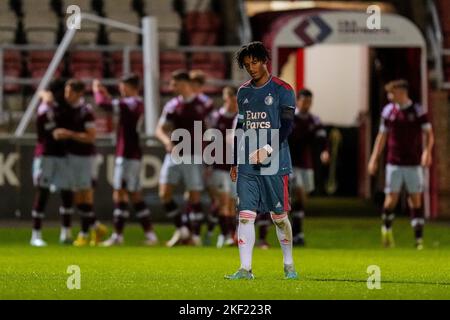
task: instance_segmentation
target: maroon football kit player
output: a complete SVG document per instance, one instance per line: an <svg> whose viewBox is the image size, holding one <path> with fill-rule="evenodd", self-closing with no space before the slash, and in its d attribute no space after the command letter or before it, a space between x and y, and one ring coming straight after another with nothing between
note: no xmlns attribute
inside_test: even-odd
<svg viewBox="0 0 450 320"><path fill-rule="evenodd" d="M220 248L226 245L230 245L234 244L236 209L235 211L236 203L235 199L237 195L236 184L231 181L230 173L231 167L230 161L227 162L227 153L231 153L233 145L234 134L234 130L237 120L237 110L236 89L227 86L223 91L223 96L225 103L221 109L212 113L209 122L209 127L217 130L221 133L219 137L211 137L215 140L221 138L220 145L223 146L222 158L215 161L211 166L212 172L208 180L209 186L212 190L213 198L214 202L217 203L217 213L211 213L218 215L218 221L220 226L221 232L217 240L217 247ZM212 224L210 224L208 231L212 234Z"/></svg>
<svg viewBox="0 0 450 320"><path fill-rule="evenodd" d="M45 93L46 99L39 106L37 112L36 124L37 132L37 144L35 148L33 167L33 180L36 190L32 213L33 221L33 226L32 237L30 244L38 247L47 246L42 237L42 220L45 215L45 211L50 194L51 188L61 192L62 204L60 208L60 212L62 220L62 226L60 240L62 243L71 242L71 236L70 232L71 222L71 216L73 212L73 198L71 190L72 185L70 172L68 168L67 149L67 144L63 141L57 141L53 135L54 131L59 127L67 127L69 120L70 111L67 106L53 102L52 95L48 92Z"/></svg>
<svg viewBox="0 0 450 320"><path fill-rule="evenodd" d="M410 207L412 220L411 224L414 229L417 249L423 249L423 228L425 223L422 202L422 197L424 190L424 177L423 168L431 165L431 158L434 139L433 131L426 112L420 104L414 102L409 98L408 89L408 83L404 80L396 80L385 86L390 102L382 111L380 128L369 164L369 174L375 175L379 159L386 145L387 151L385 201L382 216L383 223L382 228L382 242L385 247L394 247L392 224L395 217L394 211L398 202L401 189L405 187L409 197L408 202Z"/></svg>
<svg viewBox="0 0 450 320"><path fill-rule="evenodd" d="M119 116L119 120L116 139L116 155L113 184L114 192L113 196L115 205L114 216L115 231L109 240L103 243L105 246L118 245L123 244L123 231L126 220L129 216L128 202L130 198L134 206L135 212L140 221L145 233L147 245L155 245L157 241L150 218L150 211L142 198L140 177L141 171L141 166L142 150L140 146L140 139L139 130L143 123L144 109L144 104L142 99L139 95L139 78L136 76L130 76L122 79L119 85L119 89L122 97L119 99L112 99L104 87L99 84L98 82L94 83L94 90L96 103L103 109L112 112L116 112Z"/></svg>
<svg viewBox="0 0 450 320"><path fill-rule="evenodd" d="M201 224L204 218L201 202L201 193L204 189L203 174L203 134L206 129L206 124L205 120L210 110L203 99L198 96L193 89L188 72L183 71L177 71L172 75L171 86L176 96L167 103L164 107L162 115L159 121L156 136L164 145L167 152L160 174L160 197L168 216L174 217L174 222L177 229L172 238L166 245L170 247L175 245L181 240L190 238L189 225L193 233L191 240L196 245L201 245L200 234ZM181 213L173 198L174 188L182 182L189 196L185 210ZM189 143L178 144L171 139L172 133L181 135L188 134ZM190 150L183 150L181 146L190 147ZM186 138L177 137L181 140Z"/></svg>
<svg viewBox="0 0 450 320"><path fill-rule="evenodd" d="M321 155L321 159L323 163L327 163L329 156L327 148L327 136L326 131L319 118L310 112L313 100L313 93L307 89L303 89L298 93L297 102L297 107L294 119L294 124L293 131L289 138L289 144L293 166L292 181L292 188L294 201L292 206L293 210L292 218L293 226L294 245L304 246L305 244L303 229L303 220L305 216L305 202L308 194L314 191L315 187L314 176L314 166L313 155L315 151L319 151Z"/></svg>

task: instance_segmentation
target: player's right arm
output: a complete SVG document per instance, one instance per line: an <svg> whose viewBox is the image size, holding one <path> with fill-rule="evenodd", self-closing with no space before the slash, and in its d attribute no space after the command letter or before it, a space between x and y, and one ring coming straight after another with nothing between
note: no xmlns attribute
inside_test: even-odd
<svg viewBox="0 0 450 320"><path fill-rule="evenodd" d="M169 119L170 118L168 114L168 105L167 105L163 108L163 112L161 116L157 125L155 135L158 140L163 144L165 148L168 153L172 152L173 147L173 143L171 139L171 134L173 130L174 129L172 124Z"/></svg>
<svg viewBox="0 0 450 320"><path fill-rule="evenodd" d="M107 89L97 78L93 82L93 86L92 88L94 95L95 102L99 107L108 112L112 112L114 111L113 102L112 98Z"/></svg>
<svg viewBox="0 0 450 320"><path fill-rule="evenodd" d="M381 129L377 136L372 154L370 158L369 164L368 167L368 171L370 175L375 175L378 169L378 162L380 157L384 150L386 144L387 138L387 131Z"/></svg>

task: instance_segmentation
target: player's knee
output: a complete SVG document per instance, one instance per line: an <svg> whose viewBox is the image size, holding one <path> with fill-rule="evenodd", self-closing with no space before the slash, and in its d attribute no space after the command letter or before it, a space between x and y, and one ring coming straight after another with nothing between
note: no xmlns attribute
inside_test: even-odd
<svg viewBox="0 0 450 320"><path fill-rule="evenodd" d="M201 193L197 191L191 191L190 193L189 191L188 198L189 202L194 203L200 202L201 198Z"/></svg>
<svg viewBox="0 0 450 320"><path fill-rule="evenodd" d="M284 214L271 214L271 218L274 224L281 229L285 228L288 222L288 217L287 213L282 213Z"/></svg>
<svg viewBox="0 0 450 320"><path fill-rule="evenodd" d="M239 223L242 224L254 224L257 216L256 212L248 211L241 211L239 214Z"/></svg>
<svg viewBox="0 0 450 320"><path fill-rule="evenodd" d="M38 188L35 197L35 201L33 205L33 209L39 212L42 212L44 209L48 201L50 194L50 190L46 188L40 188L42 187Z"/></svg>
<svg viewBox="0 0 450 320"><path fill-rule="evenodd" d="M395 195L387 195L384 203L384 207L387 209L391 209L391 210L395 208L396 206L398 201L398 197Z"/></svg>
<svg viewBox="0 0 450 320"><path fill-rule="evenodd" d="M160 200L164 203L167 203L171 201L172 199L172 193L167 189L163 188L159 190L159 196Z"/></svg>

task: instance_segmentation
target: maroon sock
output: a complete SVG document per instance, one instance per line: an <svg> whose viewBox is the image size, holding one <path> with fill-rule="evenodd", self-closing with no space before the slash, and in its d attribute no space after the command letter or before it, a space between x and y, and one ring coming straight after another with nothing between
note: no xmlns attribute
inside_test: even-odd
<svg viewBox="0 0 450 320"><path fill-rule="evenodd" d="M236 231L236 218L234 217L227 217L227 227L230 234L234 234Z"/></svg>
<svg viewBox="0 0 450 320"><path fill-rule="evenodd" d="M124 202L120 202L115 204L115 209L118 213L114 215L114 227L115 231L118 235L122 235L124 230L127 219L128 213L128 203Z"/></svg>
<svg viewBox="0 0 450 320"><path fill-rule="evenodd" d="M382 215L383 224L386 229L391 229L395 217L394 215L394 211L390 209L384 207Z"/></svg>
<svg viewBox="0 0 450 320"><path fill-rule="evenodd" d="M204 217L201 203L191 204L190 216L189 214L192 230L192 231L195 235L199 236L201 232L201 227Z"/></svg>
<svg viewBox="0 0 450 320"><path fill-rule="evenodd" d="M61 195L62 207L67 208L73 208L74 203L73 198L73 192L68 190L63 190L62 192L61 190Z"/></svg>
<svg viewBox="0 0 450 320"><path fill-rule="evenodd" d="M268 226L266 225L260 225L259 230L259 239L262 241L266 241L266 239L268 231Z"/></svg>
<svg viewBox="0 0 450 320"><path fill-rule="evenodd" d="M412 223L416 240L421 239L423 238L424 220L424 215L423 208L411 208L410 210L412 219Z"/></svg>
<svg viewBox="0 0 450 320"><path fill-rule="evenodd" d="M295 201L292 207L292 213L293 211L292 218L292 232L294 236L303 233L303 227L304 209L303 202L299 201Z"/></svg>
<svg viewBox="0 0 450 320"><path fill-rule="evenodd" d="M81 217L81 231L86 234L88 233L96 220L96 218L93 212L93 208L92 204L81 204L77 206L78 211L79 210Z"/></svg>
<svg viewBox="0 0 450 320"><path fill-rule="evenodd" d="M33 210L36 212L41 213L45 211L50 194L50 193L49 189L45 188L38 188L36 191L33 206Z"/></svg>
<svg viewBox="0 0 450 320"><path fill-rule="evenodd" d="M36 191L34 199L33 208L33 229L36 230L41 230L42 228L42 217L44 212L47 205L50 194L50 193L49 189L39 187Z"/></svg>
<svg viewBox="0 0 450 320"><path fill-rule="evenodd" d="M211 207L211 210L208 217L208 232L213 232L218 222L220 225L219 208L214 201Z"/></svg>
<svg viewBox="0 0 450 320"><path fill-rule="evenodd" d="M32 219L33 223L33 230L41 230L42 228L42 218L34 218Z"/></svg>
<svg viewBox="0 0 450 320"><path fill-rule="evenodd" d="M219 223L221 231L221 234L225 236L228 234L229 230L227 220L228 220L227 217L223 216L219 216Z"/></svg>
<svg viewBox="0 0 450 320"><path fill-rule="evenodd" d="M175 227L178 229L183 225L182 218L182 214L179 210L178 206L172 199L171 201L163 204L166 214L172 217L173 215L174 223Z"/></svg>
<svg viewBox="0 0 450 320"><path fill-rule="evenodd" d="M149 232L153 230L153 227L152 222L150 216L150 211L145 203L145 202L142 201L135 204L134 205L134 209L142 227L145 233Z"/></svg>

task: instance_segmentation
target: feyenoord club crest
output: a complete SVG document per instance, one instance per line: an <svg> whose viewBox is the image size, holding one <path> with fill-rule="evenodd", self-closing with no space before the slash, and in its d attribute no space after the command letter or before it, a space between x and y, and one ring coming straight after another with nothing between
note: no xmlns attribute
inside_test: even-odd
<svg viewBox="0 0 450 320"><path fill-rule="evenodd" d="M274 98L270 95L266 97L265 99L265 103L268 107L269 106L273 105L274 101Z"/></svg>

